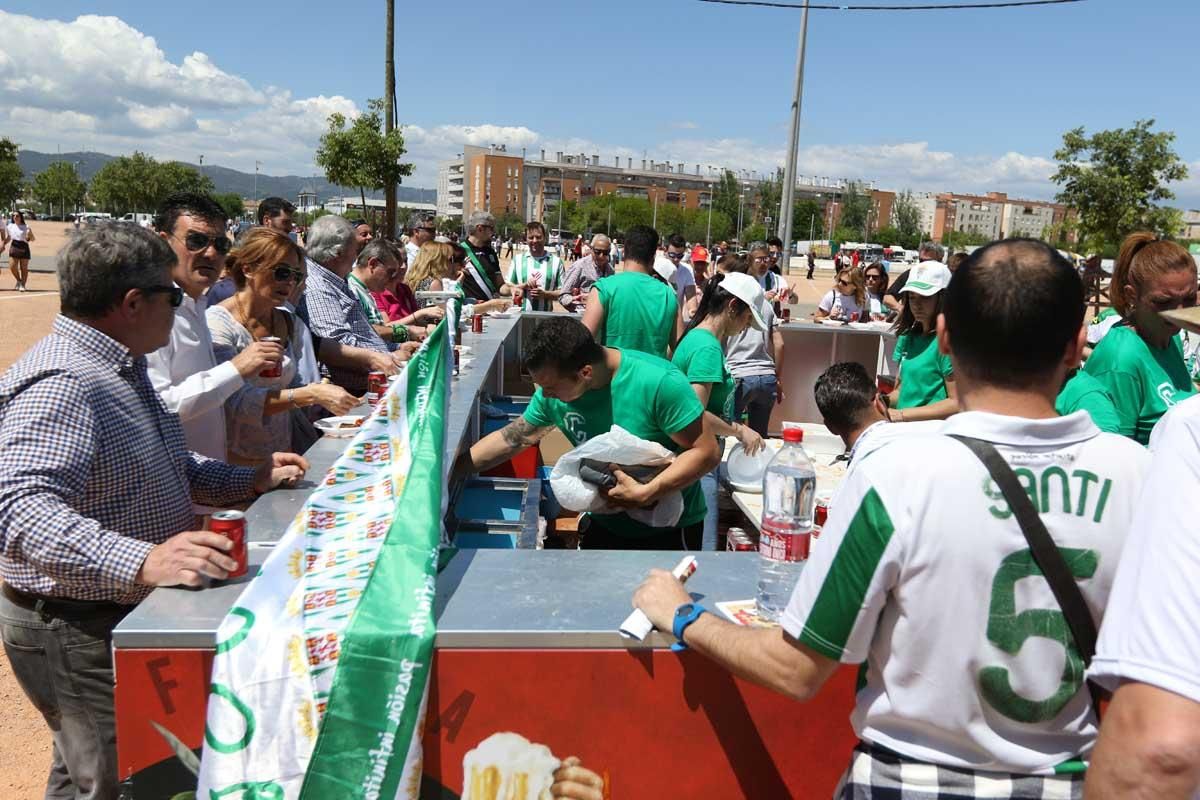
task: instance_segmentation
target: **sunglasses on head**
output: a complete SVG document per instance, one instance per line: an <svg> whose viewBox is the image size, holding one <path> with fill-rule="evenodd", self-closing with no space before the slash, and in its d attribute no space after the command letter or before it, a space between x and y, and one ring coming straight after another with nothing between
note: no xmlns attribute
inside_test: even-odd
<svg viewBox="0 0 1200 800"><path fill-rule="evenodd" d="M279 264L273 270L273 277L276 282L283 282L293 280L297 283L303 282L306 277L305 273L299 270L294 269L287 265Z"/></svg>
<svg viewBox="0 0 1200 800"><path fill-rule="evenodd" d="M145 294L167 293L170 305L175 309L181 305L184 293L182 288L175 286L151 286L149 287L142 287L138 290Z"/></svg>
<svg viewBox="0 0 1200 800"><path fill-rule="evenodd" d="M187 250L196 253L201 252L211 245L221 255L227 254L231 248L231 243L228 237L223 234L216 236L212 236L196 231L189 231L182 240Z"/></svg>

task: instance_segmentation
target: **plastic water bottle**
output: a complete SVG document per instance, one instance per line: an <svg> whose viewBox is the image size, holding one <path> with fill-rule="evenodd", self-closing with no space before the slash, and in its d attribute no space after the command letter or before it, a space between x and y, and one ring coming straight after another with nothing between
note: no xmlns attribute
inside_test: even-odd
<svg viewBox="0 0 1200 800"><path fill-rule="evenodd" d="M776 622L786 607L798 578L802 562L808 558L813 525L816 485L816 474L812 463L802 447L803 431L798 428L786 428L783 433L784 445L768 466L763 476L763 507L762 526L759 545L760 565L757 601L758 614Z"/></svg>

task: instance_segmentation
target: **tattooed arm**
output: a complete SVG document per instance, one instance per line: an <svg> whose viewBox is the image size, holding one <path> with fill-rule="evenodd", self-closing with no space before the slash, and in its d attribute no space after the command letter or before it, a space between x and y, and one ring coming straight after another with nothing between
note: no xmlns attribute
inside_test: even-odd
<svg viewBox="0 0 1200 800"><path fill-rule="evenodd" d="M552 430L554 426L536 427L521 417L520 416L505 427L486 436L480 440L459 458L455 472L476 473L487 470L510 459L528 447L535 445Z"/></svg>

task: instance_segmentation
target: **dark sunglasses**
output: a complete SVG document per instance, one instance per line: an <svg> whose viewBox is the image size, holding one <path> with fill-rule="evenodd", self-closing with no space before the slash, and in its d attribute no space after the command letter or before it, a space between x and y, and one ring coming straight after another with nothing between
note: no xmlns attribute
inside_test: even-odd
<svg viewBox="0 0 1200 800"><path fill-rule="evenodd" d="M423 231L427 233L436 234L436 227L419 227L414 230Z"/></svg>
<svg viewBox="0 0 1200 800"><path fill-rule="evenodd" d="M276 282L283 282L293 280L297 283L302 283L306 277L305 273L282 264L276 266L273 271L273 277Z"/></svg>
<svg viewBox="0 0 1200 800"><path fill-rule="evenodd" d="M667 252L666 254L669 259L674 260L679 260L683 258L683 253L677 253Z"/></svg>
<svg viewBox="0 0 1200 800"><path fill-rule="evenodd" d="M196 253L201 252L212 245L219 254L223 255L228 253L231 248L231 241L226 235L212 236L196 231L189 231L182 240L188 251Z"/></svg>
<svg viewBox="0 0 1200 800"><path fill-rule="evenodd" d="M879 274L869 274L865 276L865 280L883 280L884 276Z"/></svg>
<svg viewBox="0 0 1200 800"><path fill-rule="evenodd" d="M837 281L837 285L840 286L852 286L851 282L847 281L843 279L841 279Z"/></svg>
<svg viewBox="0 0 1200 800"><path fill-rule="evenodd" d="M607 256L610 255L611 251L610 249L605 249L593 248L591 252L595 255L603 255Z"/></svg>
<svg viewBox="0 0 1200 800"><path fill-rule="evenodd" d="M143 294L150 294L165 293L169 295L168 299L170 304L173 308L177 308L181 305L184 295L183 289L176 286L152 286L148 287L138 287Z"/></svg>

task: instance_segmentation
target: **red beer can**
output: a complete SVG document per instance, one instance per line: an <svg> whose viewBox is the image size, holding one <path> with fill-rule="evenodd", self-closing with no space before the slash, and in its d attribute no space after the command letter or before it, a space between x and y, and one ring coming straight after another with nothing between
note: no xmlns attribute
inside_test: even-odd
<svg viewBox="0 0 1200 800"><path fill-rule="evenodd" d="M828 498L818 496L816 500L814 512L814 524L819 527L826 524L829 508Z"/></svg>
<svg viewBox="0 0 1200 800"><path fill-rule="evenodd" d="M212 532L220 534L231 540L233 546L226 555L236 560L237 566L227 577L232 578L244 576L247 570L246 522L244 513L236 510L226 510L214 513L211 518L210 528Z"/></svg>
<svg viewBox="0 0 1200 800"><path fill-rule="evenodd" d="M743 528L739 527L731 527L727 530L726 537L726 551L752 551L757 549L756 544Z"/></svg>
<svg viewBox="0 0 1200 800"><path fill-rule="evenodd" d="M380 370L368 373L367 383L366 402L370 405L375 405L386 393L388 386L386 374Z"/></svg>
<svg viewBox="0 0 1200 800"><path fill-rule="evenodd" d="M522 295L520 289L514 289L512 295L512 306L517 307L521 305L521 299Z"/></svg>
<svg viewBox="0 0 1200 800"><path fill-rule="evenodd" d="M891 375L877 374L877 385L878 391L882 394L889 394L895 389L896 383L896 377Z"/></svg>
<svg viewBox="0 0 1200 800"><path fill-rule="evenodd" d="M478 334L484 333L484 315L476 313L472 318L472 332Z"/></svg>
<svg viewBox="0 0 1200 800"><path fill-rule="evenodd" d="M259 372L259 377L268 378L278 378L282 376L282 360L266 368ZM278 337L270 336L260 338L260 341L276 343L282 344L282 340Z"/></svg>

